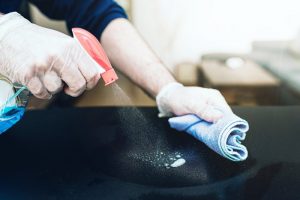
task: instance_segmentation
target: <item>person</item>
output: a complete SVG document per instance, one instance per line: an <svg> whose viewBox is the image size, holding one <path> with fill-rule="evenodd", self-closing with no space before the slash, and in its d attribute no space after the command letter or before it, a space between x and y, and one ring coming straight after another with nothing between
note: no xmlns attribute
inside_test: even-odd
<svg viewBox="0 0 300 200"><path fill-rule="evenodd" d="M126 75L149 94L156 99L159 110L162 116L194 114L209 122L215 122L223 116L221 110L231 110L219 91L200 87L186 87L177 82L158 57L152 51L128 20L123 9L114 0L28 0L41 10L44 14L53 19L65 20L69 29L76 27L84 28L94 34L100 41L114 67ZM75 41L71 37L59 32L41 27L33 24L17 13L21 0L0 1L0 12L4 13L0 18L0 73L12 81L26 86L32 94L41 99L48 99L62 90L70 96L76 97L95 86L101 77L97 67L87 56Z"/></svg>

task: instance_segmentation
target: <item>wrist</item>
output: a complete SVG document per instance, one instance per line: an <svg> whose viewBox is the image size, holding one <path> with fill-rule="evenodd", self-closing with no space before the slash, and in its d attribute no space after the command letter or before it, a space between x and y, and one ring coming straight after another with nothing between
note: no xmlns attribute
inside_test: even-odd
<svg viewBox="0 0 300 200"><path fill-rule="evenodd" d="M159 117L163 117L172 116L172 109L170 106L169 101L170 103L172 93L179 88L185 87L183 85L177 82L171 82L163 87L160 91L156 98L156 100L159 112Z"/></svg>
<svg viewBox="0 0 300 200"><path fill-rule="evenodd" d="M146 90L152 97L156 98L162 89L166 86L172 83L177 82L175 79L165 66L159 60L145 66L146 69L148 70L146 76L147 76L146 80L144 77L145 82L146 83L142 84L147 86ZM159 76L156 75L160 74L159 75Z"/></svg>

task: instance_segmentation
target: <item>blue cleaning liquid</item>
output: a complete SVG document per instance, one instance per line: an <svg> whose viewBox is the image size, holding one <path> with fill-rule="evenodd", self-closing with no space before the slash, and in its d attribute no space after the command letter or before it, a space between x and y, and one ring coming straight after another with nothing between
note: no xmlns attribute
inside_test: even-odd
<svg viewBox="0 0 300 200"><path fill-rule="evenodd" d="M25 107L6 107L0 114L0 134L4 133L7 130L17 123L23 116L25 112Z"/></svg>

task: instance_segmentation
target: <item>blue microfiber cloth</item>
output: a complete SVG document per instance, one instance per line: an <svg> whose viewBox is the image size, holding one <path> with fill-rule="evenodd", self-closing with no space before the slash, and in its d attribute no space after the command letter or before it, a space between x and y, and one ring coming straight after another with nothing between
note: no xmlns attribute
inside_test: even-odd
<svg viewBox="0 0 300 200"><path fill-rule="evenodd" d="M246 147L240 143L246 138L246 133L249 129L248 123L231 112L224 113L224 116L215 123L210 123L203 120L195 115L191 114L177 117L170 118L169 121L171 127L179 131L185 131L196 138L204 143L210 148L222 156L229 159L233 161L241 161L245 160L248 156L248 152Z"/></svg>

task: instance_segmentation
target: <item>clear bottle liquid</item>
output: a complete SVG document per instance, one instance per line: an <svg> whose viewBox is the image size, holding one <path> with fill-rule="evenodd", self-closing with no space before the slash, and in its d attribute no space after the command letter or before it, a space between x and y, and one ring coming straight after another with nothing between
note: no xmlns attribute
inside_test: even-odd
<svg viewBox="0 0 300 200"><path fill-rule="evenodd" d="M4 133L7 130L17 123L23 116L25 112L29 96L29 92L26 88L25 86L17 85L19 84L14 84L5 77L1 75L0 76L0 134Z"/></svg>

